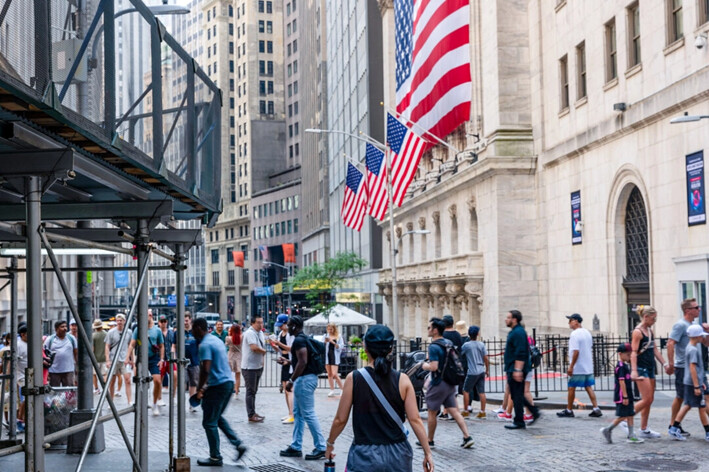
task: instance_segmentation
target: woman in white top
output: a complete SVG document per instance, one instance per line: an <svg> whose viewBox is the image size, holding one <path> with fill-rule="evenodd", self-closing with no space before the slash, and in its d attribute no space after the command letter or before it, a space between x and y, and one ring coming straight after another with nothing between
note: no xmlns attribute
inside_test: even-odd
<svg viewBox="0 0 709 472"><path fill-rule="evenodd" d="M341 353L344 347L344 342L342 338L339 334L337 326L331 322L326 328L327 332L324 339L325 344L326 364L326 368L330 390L328 396L333 396L338 395L334 389L334 382L337 382L341 394L344 385L338 374L339 366L341 358Z"/></svg>

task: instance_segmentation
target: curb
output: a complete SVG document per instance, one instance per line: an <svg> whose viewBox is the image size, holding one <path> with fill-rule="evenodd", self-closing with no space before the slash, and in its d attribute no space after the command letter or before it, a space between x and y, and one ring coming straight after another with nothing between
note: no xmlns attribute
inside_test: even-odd
<svg viewBox="0 0 709 472"><path fill-rule="evenodd" d="M566 403L552 401L538 400L540 401L535 400L534 405L543 410L558 409L565 409L567 405ZM592 404L577 404L574 405L574 410L584 411L582 410L592 411ZM492 398L488 396L487 399L488 404L500 405L504 402L499 398ZM598 403L601 410L611 411L615 411L615 405L602 404ZM543 396L543 391L539 393Z"/></svg>

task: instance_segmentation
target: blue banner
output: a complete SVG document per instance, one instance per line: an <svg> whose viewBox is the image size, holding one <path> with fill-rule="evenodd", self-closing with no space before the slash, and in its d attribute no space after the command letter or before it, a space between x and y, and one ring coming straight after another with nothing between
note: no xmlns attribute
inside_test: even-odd
<svg viewBox="0 0 709 472"><path fill-rule="evenodd" d="M255 296L269 296L273 295L273 286L269 286L265 287L255 287L254 292L255 292Z"/></svg>
<svg viewBox="0 0 709 472"><path fill-rule="evenodd" d="M691 226L701 224L706 224L705 195L703 161L703 151L698 152L686 156L686 173L687 191L688 213L688 225Z"/></svg>
<svg viewBox="0 0 709 472"><path fill-rule="evenodd" d="M119 288L128 288L129 284L129 271L114 271L114 288L118 289Z"/></svg>
<svg viewBox="0 0 709 472"><path fill-rule="evenodd" d="M572 244L574 245L582 243L582 230L581 207L581 202L580 191L576 191L571 193L571 218Z"/></svg>
<svg viewBox="0 0 709 472"><path fill-rule="evenodd" d="M174 307L176 306L177 302L176 295L172 294L174 295L168 295L167 298L167 306ZM188 307L188 297L186 294L184 297L184 305Z"/></svg>

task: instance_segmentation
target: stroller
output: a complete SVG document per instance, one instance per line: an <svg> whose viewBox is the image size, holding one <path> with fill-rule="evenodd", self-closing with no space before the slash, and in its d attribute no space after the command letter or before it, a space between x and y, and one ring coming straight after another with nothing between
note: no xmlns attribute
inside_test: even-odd
<svg viewBox="0 0 709 472"><path fill-rule="evenodd" d="M428 372L423 370L422 366L428 354L424 351L419 350L408 353L402 353L401 356L400 363L402 367L402 371L406 373L410 379L413 385L419 411L423 410L424 396L424 384Z"/></svg>

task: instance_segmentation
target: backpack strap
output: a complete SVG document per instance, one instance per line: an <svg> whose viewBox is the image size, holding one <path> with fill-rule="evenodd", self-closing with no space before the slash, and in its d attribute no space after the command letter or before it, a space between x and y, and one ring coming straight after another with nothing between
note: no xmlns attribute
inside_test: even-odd
<svg viewBox="0 0 709 472"><path fill-rule="evenodd" d="M364 367L357 370L365 380L380 403L406 436L408 437L409 432L400 417L396 413L393 408L385 397L380 389L376 384L367 370Z"/></svg>
<svg viewBox="0 0 709 472"><path fill-rule="evenodd" d="M53 342L55 338L55 335L51 335L49 341L47 348L51 351L51 349Z"/></svg>

